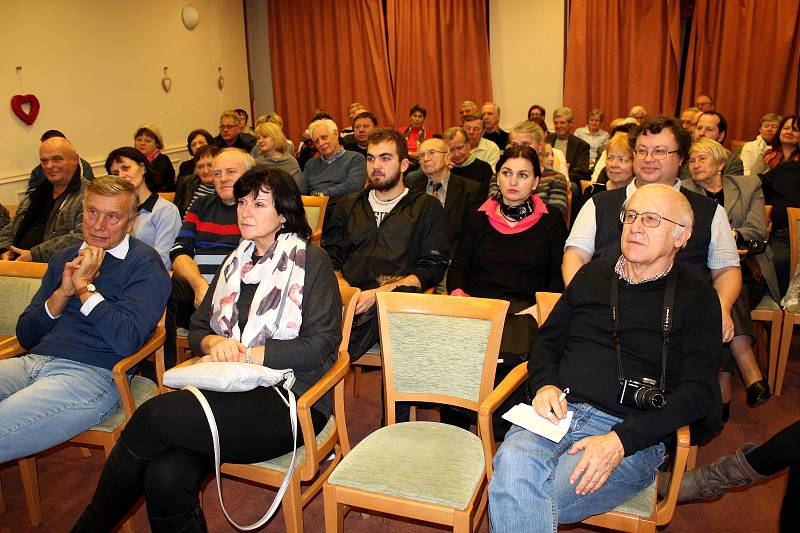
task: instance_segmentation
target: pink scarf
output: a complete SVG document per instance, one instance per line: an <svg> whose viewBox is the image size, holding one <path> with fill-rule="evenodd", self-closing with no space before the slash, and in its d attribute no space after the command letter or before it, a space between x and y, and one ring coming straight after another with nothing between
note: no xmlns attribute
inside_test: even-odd
<svg viewBox="0 0 800 533"><path fill-rule="evenodd" d="M547 207L541 199L533 193L531 197L533 208L533 213L516 224L515 226L511 227L508 222L498 211L499 202L493 198L487 199L478 210L485 212L492 227L500 233L508 235L520 233L532 227L541 219L542 215L549 212Z"/></svg>

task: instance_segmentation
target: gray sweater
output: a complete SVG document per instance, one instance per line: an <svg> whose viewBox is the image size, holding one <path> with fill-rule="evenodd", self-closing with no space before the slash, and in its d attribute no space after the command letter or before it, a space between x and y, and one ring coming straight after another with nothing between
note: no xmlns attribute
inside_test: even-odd
<svg viewBox="0 0 800 533"><path fill-rule="evenodd" d="M301 193L307 195L315 192L319 192L330 197L337 197L360 191L364 189L366 178L366 166L364 157L359 153L351 151L346 151L331 164L326 163L321 156L314 157L306 163L300 187Z"/></svg>
<svg viewBox="0 0 800 533"><path fill-rule="evenodd" d="M256 160L256 164L280 169L290 174L297 184L300 185L302 177L302 172L296 159L291 154L287 153L282 154L282 156L276 159L269 158L266 154L260 151L257 146L253 150L252 154Z"/></svg>

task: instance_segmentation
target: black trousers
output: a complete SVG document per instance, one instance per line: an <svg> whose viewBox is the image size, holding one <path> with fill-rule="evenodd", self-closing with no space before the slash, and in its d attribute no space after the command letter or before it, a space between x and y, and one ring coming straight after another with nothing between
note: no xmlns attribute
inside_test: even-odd
<svg viewBox="0 0 800 533"><path fill-rule="evenodd" d="M213 444L205 415L196 398L189 391L179 391L154 397L140 407L122 433L121 440L134 455L147 460L141 480L117 480L121 483L141 483L150 517L173 517L192 510L198 505L198 493L204 480L213 470ZM292 448L292 436L288 409L273 388L259 387L251 391L238 393L204 392L215 416L220 438L220 456L222 462L249 463L264 461L290 452ZM312 410L312 420L316 432L320 432L327 422L325 415Z"/></svg>

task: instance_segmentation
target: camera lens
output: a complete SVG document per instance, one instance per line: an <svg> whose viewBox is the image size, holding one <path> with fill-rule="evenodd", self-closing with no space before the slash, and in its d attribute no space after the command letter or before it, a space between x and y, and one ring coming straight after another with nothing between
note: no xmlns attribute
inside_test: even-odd
<svg viewBox="0 0 800 533"><path fill-rule="evenodd" d="M637 406L643 409L661 409L666 403L666 399L663 393L657 387L642 387L637 392L635 398Z"/></svg>

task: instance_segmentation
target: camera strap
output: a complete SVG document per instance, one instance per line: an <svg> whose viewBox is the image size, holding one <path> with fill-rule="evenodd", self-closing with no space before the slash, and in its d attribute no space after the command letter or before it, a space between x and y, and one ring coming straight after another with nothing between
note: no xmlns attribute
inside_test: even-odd
<svg viewBox="0 0 800 533"><path fill-rule="evenodd" d="M666 392L666 371L669 337L672 326L672 313L677 276L676 265L673 265L672 271L667 276L667 284L665 290L662 313L662 369L659 387L662 392ZM619 276L615 271L612 275L610 300L611 306L612 337L618 364L618 380L621 384L625 380L624 375L619 334L619 315L618 292Z"/></svg>

